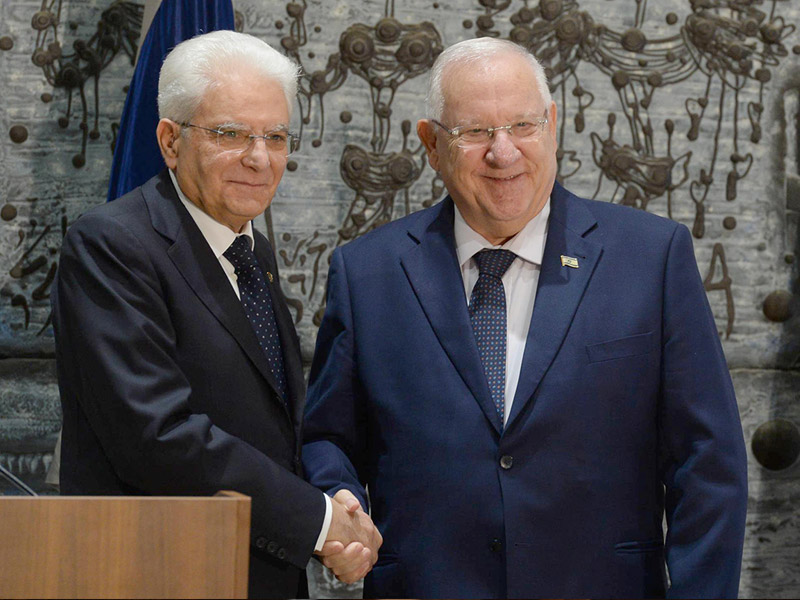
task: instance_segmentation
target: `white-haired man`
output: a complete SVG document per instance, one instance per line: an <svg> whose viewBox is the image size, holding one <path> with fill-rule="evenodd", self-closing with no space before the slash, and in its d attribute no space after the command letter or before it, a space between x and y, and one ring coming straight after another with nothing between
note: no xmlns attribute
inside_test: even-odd
<svg viewBox="0 0 800 600"><path fill-rule="evenodd" d="M365 596L432 598L736 596L747 498L745 449L733 389L685 226L638 210L577 198L556 183L556 112L541 67L527 51L511 42L481 37L445 49L432 68L427 117L418 123L418 133L449 194L440 204L383 227L339 249L332 255L326 312L320 328L309 388L303 458L309 480L330 493L347 488L366 504L366 484L373 517L384 538L380 559L365 581ZM665 543L661 524L665 512L668 526ZM665 561L672 581L668 592Z"/></svg>
<svg viewBox="0 0 800 600"><path fill-rule="evenodd" d="M232 31L217 31L179 44L166 58L159 77L159 124L155 133L168 169L119 200L86 212L66 233L52 299L59 381L64 419L60 490L66 494L211 494L224 488L252 496L250 596L292 598L304 590L304 568L313 552L338 553L339 572L350 578L360 578L373 564L382 537L346 491L331 500L302 479L300 456L304 385L298 339L279 284L277 262L268 242L250 223L269 206L297 140L288 127L297 85L298 67L259 39Z"/></svg>

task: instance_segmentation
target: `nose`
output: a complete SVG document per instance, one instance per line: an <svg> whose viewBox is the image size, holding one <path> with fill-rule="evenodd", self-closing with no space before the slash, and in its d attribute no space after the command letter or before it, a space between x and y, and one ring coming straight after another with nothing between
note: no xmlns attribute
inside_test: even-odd
<svg viewBox="0 0 800 600"><path fill-rule="evenodd" d="M255 138L243 152L241 160L243 165L254 170L259 171L265 169L269 166L271 158L266 144L266 140L262 138Z"/></svg>
<svg viewBox="0 0 800 600"><path fill-rule="evenodd" d="M503 129L494 131L489 148L485 156L486 160L493 166L499 168L504 168L513 164L520 157L520 152L508 130Z"/></svg>

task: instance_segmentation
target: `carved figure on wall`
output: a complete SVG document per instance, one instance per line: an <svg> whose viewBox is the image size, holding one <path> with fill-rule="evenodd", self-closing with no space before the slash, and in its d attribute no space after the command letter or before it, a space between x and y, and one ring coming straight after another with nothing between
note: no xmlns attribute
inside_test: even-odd
<svg viewBox="0 0 800 600"><path fill-rule="evenodd" d="M67 101L65 113L58 121L60 128L68 128L74 111L73 102L76 95L80 101L82 141L81 151L73 156L72 163L77 169L85 165L87 137L95 140L100 137L98 122L100 113L99 78L102 72L122 51L133 66L136 55L138 38L141 30L143 10L142 5L122 0L115 0L110 7L102 12L96 31L88 40L78 39L73 42L71 54L65 50L59 36L60 18L63 0L42 0L42 7L32 18L32 28L37 31L36 47L32 55L32 62L41 69L48 82L57 90L65 90ZM93 122L90 129L89 122L90 111L86 85L93 82ZM50 102L53 96L49 94L41 99ZM77 29L77 23L70 23L70 29Z"/></svg>
<svg viewBox="0 0 800 600"><path fill-rule="evenodd" d="M687 0L666 14L658 36L647 33L654 22L646 0L630 0L634 24L621 28L605 22L588 0L473 0L482 15L462 21L463 28L476 36L506 37L532 50L547 68L552 90L564 112L559 131L559 181L564 181L586 171L586 159L577 150L588 143L598 178L594 196L679 218L688 199L694 216L691 228L696 239L706 236L706 217L716 197L735 202L742 179L750 174L753 162L752 146L761 142L764 91L775 69L789 54L786 43L797 27L781 15L782 0ZM433 173L424 198L412 198L412 189L425 173L420 146L410 139L410 122L397 124L392 109L398 90L407 82L426 74L443 45L433 12L430 21L411 23L395 16L395 1L385 0L383 14L374 21L356 22L344 28L321 69L306 71L300 88L301 127L317 126L314 138L305 142L317 149L325 140L325 97L340 91L353 78L368 85L370 114L341 110L339 120L358 131L369 130L368 144L348 143L340 150L339 175L352 196L331 232L318 229L271 238L287 269L291 305L298 324L310 310L312 323L319 323L325 270L332 249L384 223L438 200L443 190L440 179ZM100 16L96 32L87 40L76 40L67 54L58 31L78 25L62 22L62 0L44 0L32 20L37 42L32 58L54 89L66 92L66 109L58 124L68 128L74 101L81 106L81 148L71 159L76 168L85 163L87 141L98 138L98 77L120 52L134 60L143 10L138 4L116 0ZM304 0L286 2L284 19L268 21L279 31L282 49L302 65L309 42L308 12L317 8ZM736 319L723 239L715 244L706 272L714 272L719 264L728 275L707 282L707 291L725 293L724 336L730 336ZM606 130L587 130L590 112L598 110L597 78L586 82L586 68L606 77L617 98L617 107L606 116ZM702 94L682 98L684 115L672 114L660 124L651 113L682 81L701 82ZM238 15L239 28L265 26L265 15L248 10ZM3 291L20 310L20 320L25 323L24 292L5 287ZM712 143L697 144L704 122L714 120ZM12 264L34 251L23 243ZM38 263L29 265L24 276L48 270ZM724 221L728 232L737 226L732 215ZM14 130L11 139L22 140L28 131ZM90 102L92 82L95 88L93 111ZM739 131L744 116L749 131ZM53 101L53 94L43 94L43 101ZM58 221L41 226L59 227Z"/></svg>

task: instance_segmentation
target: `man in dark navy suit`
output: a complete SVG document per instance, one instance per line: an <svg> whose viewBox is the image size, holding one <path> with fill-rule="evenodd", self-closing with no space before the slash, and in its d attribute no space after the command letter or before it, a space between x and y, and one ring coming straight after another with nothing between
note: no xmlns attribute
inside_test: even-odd
<svg viewBox="0 0 800 600"><path fill-rule="evenodd" d="M441 54L432 69L427 118L418 122L418 133L449 194L441 203L383 227L333 252L329 276L326 312L319 332L308 397L303 458L310 481L329 493L348 489L367 507L385 539L378 562L366 580L366 597L732 597L737 594L747 499L745 451L735 396L686 227L639 210L578 198L556 183L557 115L541 65L525 50L509 41L483 38L458 43Z"/></svg>
<svg viewBox="0 0 800 600"><path fill-rule="evenodd" d="M168 169L122 198L86 212L67 232L52 298L59 382L64 418L60 490L65 494L204 495L227 489L252 497L250 596L285 598L303 594L306 565L313 552L336 555L350 577L361 577L373 564L381 538L369 518L344 491L332 500L303 480L300 455L304 384L298 339L279 284L277 262L268 241L251 224L270 204L296 142L288 127L297 87L298 66L258 39L228 31L218 31L181 43L167 56L160 75L158 141Z"/></svg>

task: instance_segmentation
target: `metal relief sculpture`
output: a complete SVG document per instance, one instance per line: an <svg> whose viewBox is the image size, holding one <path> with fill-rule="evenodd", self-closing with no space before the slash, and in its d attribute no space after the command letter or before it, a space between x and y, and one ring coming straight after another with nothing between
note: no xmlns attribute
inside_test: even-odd
<svg viewBox="0 0 800 600"><path fill-rule="evenodd" d="M752 245L757 251L777 248L778 260L789 266L788 285L781 279L748 306L746 289L754 271L776 271L756 255L742 257L741 240L769 233L768 216L762 216L757 230L748 227L747 206L766 207L742 190L766 179L763 157L770 126L780 128L780 121L766 121L776 70L800 59L800 40L794 22L800 13L793 0L495 0L404 1L235 0L237 29L259 35L305 66L298 105L304 137L302 151L289 162L286 186L321 156L312 152L323 147L333 159L326 191L338 212L321 227L292 212L291 228L273 232L268 214L267 228L281 263L283 283L304 342L311 341L324 309L324 283L332 250L388 221L435 202L445 193L440 179L428 169L411 121L397 115L423 116L421 97L409 98L408 88L418 89L442 47L469 36L505 37L532 50L546 66L559 111L559 179L583 194L668 216L688 224L696 240L701 275L717 316L720 333L745 360L737 366L763 367L761 350L768 345L784 374L800 366L798 346L800 218L800 99L792 104L793 161L786 169L785 243L757 240ZM0 21L0 58L25 43L32 48L24 66L47 82L49 89L29 97L31 104L52 109L47 128L23 117L9 123L4 149L54 169L28 186L24 178L7 178L0 195L0 356L51 356L49 294L58 259L58 247L78 202L88 203L73 176L108 177L86 154L112 148L118 115L109 114L100 83L132 65L142 21L142 0L31 0L13 6L35 6L16 31ZM0 418L47 414L49 428L14 427L23 443L3 441L0 462L25 476L45 471L53 442L41 432L57 429L58 413L52 360L34 370L0 360L0 379L20 376L23 392L34 383L39 404L12 412L8 394L0 394ZM743 418L760 422L751 439L754 459L788 479L800 452L797 425L772 414L791 418L797 388L787 384L771 394L787 403L770 409L768 421L756 414L762 387L742 393ZM751 540L776 529L769 496L758 491ZM351 597L356 589L338 584L315 563L328 587L323 593ZM36 135L53 140L59 160L43 156ZM771 567L753 578L759 585L779 571ZM347 136L330 132L345 124ZM751 376L739 374L737 387ZM764 370L762 381L775 377ZM413 111L402 111L413 100Z"/></svg>
<svg viewBox="0 0 800 600"><path fill-rule="evenodd" d="M586 109L593 104L594 95L582 86L576 68L586 62L609 78L618 95L620 112L608 115L608 134L590 133L594 162L599 171L595 196L646 210L652 201L665 201L666 216L673 217L674 192L686 184L696 211L691 230L696 239L705 236L705 218L710 195L720 171L726 169L724 198L729 202L737 199L737 183L749 174L754 158L742 141L738 118L745 111L749 119L748 144L760 142L764 87L771 77L771 69L789 54L783 42L796 29L778 14L779 0L689 0L690 11L681 25L675 13L666 14L666 23L677 30L671 35L649 40L642 28L647 19L647 0L630 2L635 10L634 26L620 31L598 21L575 0L541 0L536 7L525 6L511 15L509 38L529 48L547 66L553 92L560 97L561 118L559 161L559 177L563 182L583 167L568 148L574 139L566 135L570 112L575 134L584 133ZM704 95L684 100L685 120L678 114L660 124L653 121L648 110L670 92L673 85L693 77L706 79ZM735 317L732 290L722 243L715 243L705 283L707 291L724 291L727 314L725 336L730 337ZM697 141L703 119L717 121L710 153L687 151L676 157L672 153L674 135L684 135L689 142ZM759 101L743 103L738 96L743 89L757 87ZM479 35L500 35L479 20ZM717 261L724 273L718 281L712 281ZM732 133L723 140L723 126L732 123ZM724 148L729 149L727 170L722 164ZM486 8L501 4L492 0L480 0ZM613 185L611 193L604 190L604 180ZM735 220L726 222L726 228L735 228ZM660 142L657 135L658 127L664 128Z"/></svg>
<svg viewBox="0 0 800 600"><path fill-rule="evenodd" d="M94 32L88 39L77 38L68 45L60 32L65 28L61 18L64 0L43 0L40 9L31 16L31 27L36 37L31 61L54 91L41 94L38 100L44 103L59 103L58 128L68 130L77 118L80 133L80 148L64 147L64 152L72 152L71 165L77 170L86 164L87 144L100 138L99 122L101 107L99 79L102 73L119 54L124 54L133 65L142 19L142 5L118 0L101 13ZM50 324L49 307L50 286L54 278L58 259L57 253L68 223L64 201L64 182L55 182L52 188L59 198L46 200L31 196L29 191L6 187L9 201L0 208L0 219L13 227L11 238L2 240L0 247L4 259L5 283L0 279L0 300L10 303L11 311L18 319L10 325L13 331L37 338L47 331ZM8 133L13 143L22 145L29 137L28 128L21 124L14 124ZM71 33L78 29L78 23L70 22L65 26ZM41 319L34 319L33 309L43 314ZM10 40L3 47L9 51L14 45Z"/></svg>
<svg viewBox="0 0 800 600"><path fill-rule="evenodd" d="M796 30L779 13L781 0L688 0L688 15L680 22L676 13L667 13L665 20L675 33L650 40L643 30L648 20L647 0L631 0L635 13L633 26L618 30L594 17L578 0L543 0L539 1L477 0L484 15L463 21L464 30L475 29L475 35L505 37L529 48L544 63L562 113L559 135L559 181L564 181L586 168L573 148L589 139L598 182L593 197L648 210L651 205L672 219L674 203L688 196L693 206L692 234L704 238L710 198L719 196L719 179L724 179L724 199L736 201L738 183L750 173L754 157L747 147L760 142L763 92L773 69L789 53L783 41ZM317 148L324 137L324 95L338 90L352 74L369 83L373 111L371 148L347 144L341 156L340 171L343 182L355 195L335 240L314 244L321 232L297 241L293 252L281 251L287 266L293 266L301 247L315 248L320 254L410 210L409 189L425 169L420 147L409 149L410 122L402 123L403 143L401 150L387 153L391 121L391 103L398 88L406 80L426 72L441 47L441 37L431 22L403 26L394 16L394 3L386 2L386 14L374 24L354 23L341 35L338 52L329 56L326 69L307 74L303 91L303 123L309 123L317 106L322 127L312 143ZM578 68L587 64L607 78L617 95L619 109L607 115L607 131L586 131L586 111L594 104L596 94L581 82ZM730 337L735 319L732 286L722 241L714 245L705 281L707 292L724 292L725 325L721 334ZM683 99L683 108L658 124L650 115L651 106L659 105L676 84L692 78L705 81L703 95ZM291 25L281 42L286 52L302 63L300 52L306 42L306 2L286 5ZM322 301L315 293L325 261L315 261L311 285L302 273L293 276L301 294L294 300L300 321L304 304L320 306L313 321L318 324ZM714 121L713 141L675 155L673 151L675 135L690 143L697 142L704 121ZM435 176L431 183L432 196L420 204L427 205L443 191ZM742 102L739 92L757 90L759 101ZM403 194L405 211L398 211L394 201L398 192ZM739 119L745 113L749 121L748 132L740 132ZM737 221L731 216L724 221L726 230L734 229ZM353 114L344 110L339 118L350 123ZM722 131L731 122L732 133Z"/></svg>
<svg viewBox="0 0 800 600"><path fill-rule="evenodd" d="M632 22L623 27L603 19L601 2L588 0L473 0L464 3L476 17L460 21L464 35L505 37L531 49L545 65L561 112L558 155L560 181L596 172L595 197L681 219L690 207L693 217L689 224L696 239L707 235L706 216L711 210L724 211L727 203L738 200L740 183L752 172L754 146L761 142L764 90L775 68L788 57L787 40L796 30L783 14L788 6L784 0L682 0L674 2L676 12L662 13L657 36L651 34L654 9L646 0L628 1ZM369 142L337 144L339 175L348 199L333 229L273 234L268 216L267 227L283 263L287 291L298 323L317 324L324 306L324 279L332 249L442 196L442 181L426 170L424 154L412 131L412 122L394 117L397 93L409 81L425 75L444 44L437 20L441 6L434 1L425 13L426 20L410 21L393 0L386 0L376 18L347 24L336 39L325 40L330 51L322 68L304 72L299 103L302 126L316 132L302 142L317 149L326 141L325 124L330 117L331 95L368 86L370 114L341 110L337 118L357 132L369 131ZM43 0L31 23L36 40L32 59L54 90L40 98L47 103L59 98L66 106L57 124L67 129L76 110L80 113L81 148L69 148L75 169L85 164L87 143L99 138L99 74L121 53L133 60L142 16L142 5L117 0L101 13L92 37L73 41L68 52L58 32L78 25L62 22L62 0ZM47 296L56 260L54 243L41 255L44 240L66 226L65 210L48 210L46 218L21 220L10 201L0 215L5 222L20 222L18 241L4 243L10 278L0 291L19 317L18 327L29 328L31 303ZM307 13L325 10L323 4L299 0L282 5L283 15L275 19L274 8L249 3L237 16L237 28L277 30L277 43L302 66L310 57L308 36L322 33L319 24L309 31ZM721 334L729 338L736 324L732 282L723 239L714 242L708 262L701 267L709 293L724 293ZM602 79L614 93L615 107L606 115L604 128L596 127L599 98ZM675 100L678 83L699 81L704 93ZM24 124L15 124L8 133L15 144L23 144L30 134ZM736 229L736 218L730 214L723 222L726 232ZM8 50L14 41L3 36L0 50ZM656 109L670 103L669 119ZM296 171L303 152L287 166ZM25 289L14 284L26 280Z"/></svg>
<svg viewBox="0 0 800 600"><path fill-rule="evenodd" d="M324 131L324 97L342 86L350 75L367 82L370 96L372 132L368 148L353 143L344 145L339 162L341 179L354 195L334 241L314 243L320 234L316 231L310 237L297 241L293 250L279 250L286 267L294 267L299 257L301 267L306 256L314 256L310 284L303 272L287 276L293 296L288 302L296 309L296 321L301 322L304 306L312 303L314 325L318 325L324 310L324 301L317 284L327 270L327 258L333 248L411 211L409 187L420 178L425 159L422 147L411 134L411 121L405 120L400 125L401 142L390 145L392 139L392 104L398 89L407 81L426 73L443 48L439 34L432 23L404 24L393 17L393 3L386 2L385 15L373 24L354 23L339 36L338 52L328 56L326 69L305 73L300 91L302 122L306 125L311 122L313 107L319 107L320 135L311 141L312 146L320 147ZM289 33L280 40L284 50L302 66L303 60L300 51L307 41L304 17L307 7L305 0L302 4L295 2L286 5L291 22ZM341 111L341 122L350 123L354 115L348 111ZM282 242L292 242L290 234L284 234ZM395 205L398 195L402 198L401 210ZM289 164L290 171L297 164Z"/></svg>
<svg viewBox="0 0 800 600"><path fill-rule="evenodd" d="M118 0L102 13L95 33L88 40L78 39L72 43L72 53L65 49L59 37L59 29L63 0L43 0L41 10L33 15L31 26L36 32L36 47L32 56L33 63L41 69L48 82L56 90L63 90L66 96L67 104L64 116L59 118L58 123L61 128L69 127L76 99L80 101L81 119L79 125L83 135L80 152L73 156L72 163L77 169L85 165L87 138L97 140L100 136L98 123L100 111L99 82L100 74L122 51L133 65L137 51L136 44L141 30L143 7L132 2ZM86 85L92 85L93 112L90 108ZM52 94L41 99L46 102L52 101ZM69 29L76 29L78 24L72 23ZM93 113L92 125L90 129L90 117Z"/></svg>

